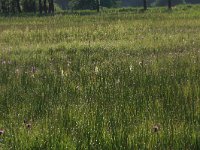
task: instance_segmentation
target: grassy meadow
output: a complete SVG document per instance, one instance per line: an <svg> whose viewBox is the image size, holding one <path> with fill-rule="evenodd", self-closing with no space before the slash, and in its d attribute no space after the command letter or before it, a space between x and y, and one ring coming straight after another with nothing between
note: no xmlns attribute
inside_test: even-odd
<svg viewBox="0 0 200 150"><path fill-rule="evenodd" d="M0 17L0 131L0 149L5 150L62 150L66 149L73 150L89 149L94 150L100 149L105 150L162 149L189 149L193 150L200 149L200 22L200 6L176 6L172 12L168 11L164 8L151 8L146 13L132 8L106 10L100 13L92 12L59 13L53 16L24 16Z"/></svg>

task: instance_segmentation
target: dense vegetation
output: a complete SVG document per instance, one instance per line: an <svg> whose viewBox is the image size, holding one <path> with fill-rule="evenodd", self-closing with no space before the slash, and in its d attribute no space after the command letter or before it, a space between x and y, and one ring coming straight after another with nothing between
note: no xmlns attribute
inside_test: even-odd
<svg viewBox="0 0 200 150"><path fill-rule="evenodd" d="M144 12L134 9L112 9L101 13L91 12L82 16L82 12L71 15L56 14L52 16L34 17L0 17L0 24L0 132L0 149L13 149L17 150L32 149L121 149L200 149L200 143L200 29L199 6L181 6L174 8L173 12L158 8Z"/></svg>
<svg viewBox="0 0 200 150"><path fill-rule="evenodd" d="M134 6L143 6L145 10L150 6L167 6L168 4L168 8L171 9L171 5L172 6L179 4L184 4L189 3L187 4L194 3L200 3L198 0L0 0L0 13L7 14L17 14L23 12L30 12L34 13L38 12L41 14L45 14L49 13L50 14L54 14L55 8L54 3L58 9L59 11L59 7L64 10L65 9L72 9L70 10L78 9L76 10L85 9L90 9L100 11L100 9L107 8L115 7Z"/></svg>

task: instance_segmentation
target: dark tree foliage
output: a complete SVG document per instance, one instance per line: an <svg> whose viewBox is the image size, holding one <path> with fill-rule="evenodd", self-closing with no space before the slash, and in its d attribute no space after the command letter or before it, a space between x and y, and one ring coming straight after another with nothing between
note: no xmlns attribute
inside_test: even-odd
<svg viewBox="0 0 200 150"><path fill-rule="evenodd" d="M12 0L10 3L11 7L10 6L10 11L11 13L15 13L16 9L15 11L16 6L15 8L16 1Z"/></svg>
<svg viewBox="0 0 200 150"><path fill-rule="evenodd" d="M74 2L74 4L73 8L76 9L96 9L98 12L100 9L100 7L107 7L109 8L116 5L116 1L120 1L118 0L70 0Z"/></svg>
<svg viewBox="0 0 200 150"><path fill-rule="evenodd" d="M164 6L168 5L169 8L169 3L172 3L171 4L171 6L178 5L176 4L181 4L185 3L185 0L170 0L171 1L169 2L169 0L158 0L156 2L157 7L158 6Z"/></svg>
<svg viewBox="0 0 200 150"><path fill-rule="evenodd" d="M69 6L69 1L71 0L54 0L56 4L57 3L63 10L66 10Z"/></svg>
<svg viewBox="0 0 200 150"><path fill-rule="evenodd" d="M186 3L193 4L199 4L200 2L200 0L185 0Z"/></svg>
<svg viewBox="0 0 200 150"><path fill-rule="evenodd" d="M73 7L76 9L96 9L96 1L94 0L77 0L76 5Z"/></svg>
<svg viewBox="0 0 200 150"><path fill-rule="evenodd" d="M122 0L122 5L125 6L135 6L133 7L141 6L139 7L143 6L144 8L144 0ZM152 5L150 4L152 3L156 1L157 0L146 0L147 7L148 6Z"/></svg>
<svg viewBox="0 0 200 150"><path fill-rule="evenodd" d="M143 4L144 10L147 10L147 0L143 0Z"/></svg>
<svg viewBox="0 0 200 150"><path fill-rule="evenodd" d="M52 13L53 15L54 11L54 1L52 0L48 0L49 4L49 6L48 13Z"/></svg>
<svg viewBox="0 0 200 150"><path fill-rule="evenodd" d="M26 12L34 12L35 14L36 10L36 1L34 0L24 0L22 4L23 11Z"/></svg>
<svg viewBox="0 0 200 150"><path fill-rule="evenodd" d="M100 10L100 4L99 0L96 0L96 7L98 13Z"/></svg>
<svg viewBox="0 0 200 150"><path fill-rule="evenodd" d="M4 0L2 0L1 3L1 12L4 13L5 13L6 8L5 7L6 5Z"/></svg>
<svg viewBox="0 0 200 150"><path fill-rule="evenodd" d="M68 6L69 2L74 4L69 8L78 9L90 9L97 10L98 13L102 7L106 7L108 8L117 6L120 4L123 6L143 6L145 11L149 6L153 5L156 6L168 6L169 10L173 6L177 4L189 3L193 4L200 3L200 0L0 0L0 13L11 14L9 13L14 14L24 12L34 12L38 11L41 15L42 13L46 14L48 13L50 14L54 14L55 9L54 7L54 3L60 4L63 8L68 8Z"/></svg>
<svg viewBox="0 0 200 150"><path fill-rule="evenodd" d="M171 0L168 0L168 8L170 11L172 7L171 4L172 6Z"/></svg>
<svg viewBox="0 0 200 150"><path fill-rule="evenodd" d="M1 6L0 11L3 13L20 13L21 12L20 1L21 0L0 0Z"/></svg>
<svg viewBox="0 0 200 150"><path fill-rule="evenodd" d="M20 0L16 0L16 7L19 13L21 13Z"/></svg>
<svg viewBox="0 0 200 150"><path fill-rule="evenodd" d="M42 0L39 0L39 13L42 14L42 9L43 11L42 7L43 9L42 4Z"/></svg>
<svg viewBox="0 0 200 150"><path fill-rule="evenodd" d="M47 0L44 0L43 3L43 9L45 14L47 14Z"/></svg>
<svg viewBox="0 0 200 150"><path fill-rule="evenodd" d="M117 0L101 0L100 3L101 6L105 7L110 8L116 5Z"/></svg>

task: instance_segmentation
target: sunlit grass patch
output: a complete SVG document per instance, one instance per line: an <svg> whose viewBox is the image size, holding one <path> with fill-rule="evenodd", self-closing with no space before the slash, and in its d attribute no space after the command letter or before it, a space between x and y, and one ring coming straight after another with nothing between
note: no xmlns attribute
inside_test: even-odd
<svg viewBox="0 0 200 150"><path fill-rule="evenodd" d="M175 12L158 11L153 10L143 13L133 13L132 10L121 13L117 10L103 13L99 15L64 15L60 14L53 17L38 17L0 18L0 50L0 137L0 149L130 149L199 149L200 95L200 75L199 27L200 21L195 10L191 12L183 10L175 10L180 8L174 8Z"/></svg>

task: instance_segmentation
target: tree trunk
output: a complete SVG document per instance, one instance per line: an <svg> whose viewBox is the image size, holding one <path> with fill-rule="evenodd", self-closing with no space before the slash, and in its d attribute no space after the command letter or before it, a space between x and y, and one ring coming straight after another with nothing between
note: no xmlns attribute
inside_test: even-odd
<svg viewBox="0 0 200 150"><path fill-rule="evenodd" d="M33 5L33 10L35 14L36 12L36 0L34 0Z"/></svg>
<svg viewBox="0 0 200 150"><path fill-rule="evenodd" d="M8 13L9 11L8 10L8 6L6 5L6 1L4 0L2 0L2 12L4 13Z"/></svg>
<svg viewBox="0 0 200 150"><path fill-rule="evenodd" d="M100 1L98 0L96 0L96 7L98 13L100 10Z"/></svg>
<svg viewBox="0 0 200 150"><path fill-rule="evenodd" d="M20 0L16 0L16 4L17 10L20 14L21 13L20 2Z"/></svg>
<svg viewBox="0 0 200 150"><path fill-rule="evenodd" d="M43 6L45 14L47 14L47 2L48 1L44 0L44 6Z"/></svg>
<svg viewBox="0 0 200 150"><path fill-rule="evenodd" d="M11 10L10 9L11 13L15 13L15 1L13 0L11 2L11 8L10 6Z"/></svg>
<svg viewBox="0 0 200 150"><path fill-rule="evenodd" d="M5 12L5 1L3 0L1 2L1 10L4 14Z"/></svg>
<svg viewBox="0 0 200 150"><path fill-rule="evenodd" d="M147 10L147 0L143 0L143 4L144 10Z"/></svg>
<svg viewBox="0 0 200 150"><path fill-rule="evenodd" d="M53 15L54 11L54 1L53 0L49 0L49 6L48 13L52 13Z"/></svg>
<svg viewBox="0 0 200 150"><path fill-rule="evenodd" d="M49 5L48 10L49 15L51 12L51 0L48 0Z"/></svg>
<svg viewBox="0 0 200 150"><path fill-rule="evenodd" d="M42 14L42 2L43 1L39 0L39 13Z"/></svg>
<svg viewBox="0 0 200 150"><path fill-rule="evenodd" d="M52 13L54 14L55 9L54 4L54 0L50 0L52 1Z"/></svg>
<svg viewBox="0 0 200 150"><path fill-rule="evenodd" d="M172 5L171 0L168 0L168 9L171 10L172 9Z"/></svg>

